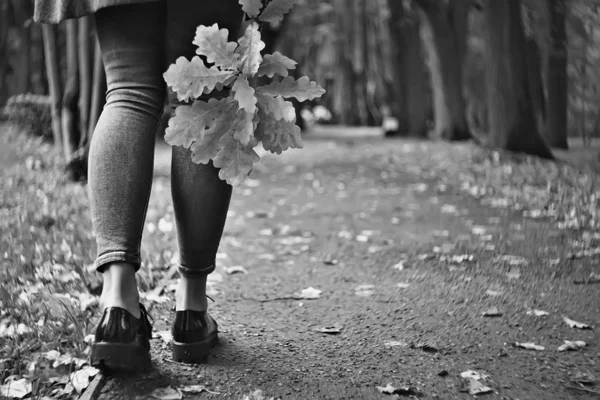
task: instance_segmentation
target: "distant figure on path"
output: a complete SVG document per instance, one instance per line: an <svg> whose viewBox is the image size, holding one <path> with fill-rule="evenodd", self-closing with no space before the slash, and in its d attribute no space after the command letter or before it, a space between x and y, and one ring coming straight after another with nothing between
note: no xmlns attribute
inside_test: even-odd
<svg viewBox="0 0 600 400"><path fill-rule="evenodd" d="M152 183L155 131L160 120L167 91L162 73L180 56L190 58L195 55L192 42L197 25L218 25L229 30L231 36L237 34L242 18L242 12L237 0L204 1L200 0L35 0L35 22L57 23L63 20L93 14L107 78L107 101L92 137L89 159L88 185L92 220L98 247L96 269L103 274L104 283L101 297L102 317L97 328L91 354L92 365L118 370L141 371L151 367L150 353L151 326L145 309L140 303L135 274L140 267L140 245ZM182 279L177 291L172 346L174 360L192 363L203 361L217 341L217 324L207 312L206 278L215 268L215 258L223 231L232 191L232 187L218 177L218 169L211 164L199 165L191 161L189 150L173 146L172 173L172 192L179 248L179 271ZM176 96L168 93L173 107Z"/></svg>

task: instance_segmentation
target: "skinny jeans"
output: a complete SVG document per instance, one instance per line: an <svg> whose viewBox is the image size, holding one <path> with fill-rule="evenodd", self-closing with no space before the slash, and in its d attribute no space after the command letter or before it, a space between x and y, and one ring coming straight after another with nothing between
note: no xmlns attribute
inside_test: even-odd
<svg viewBox="0 0 600 400"><path fill-rule="evenodd" d="M91 140L88 170L88 190L93 228L95 232L97 247L96 269L101 272L110 263L123 262L131 264L138 270L141 263L140 248L153 178L155 135L167 97L172 108L177 105L176 96L167 90L163 75L169 65L182 56L189 59L195 55L195 47L192 43L197 26L218 24L220 28L228 28L231 41L238 32L242 16L237 0L204 1L200 0L168 0L159 2L115 6L99 10L95 15L96 27L107 79L106 102ZM216 255L223 231L233 187L218 177L218 169L210 163L206 165L191 162L190 150L177 146L172 148L171 188L179 251L179 273L189 277L206 275L214 271Z"/></svg>

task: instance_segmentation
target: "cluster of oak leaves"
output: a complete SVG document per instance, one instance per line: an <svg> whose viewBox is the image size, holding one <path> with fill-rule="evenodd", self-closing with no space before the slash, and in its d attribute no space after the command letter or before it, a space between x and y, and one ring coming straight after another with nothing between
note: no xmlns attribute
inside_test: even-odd
<svg viewBox="0 0 600 400"><path fill-rule="evenodd" d="M278 154L290 148L302 148L300 129L295 123L295 110L293 104L284 99L294 97L300 102L317 98L324 94L325 90L305 76L295 80L287 71L295 68L296 62L278 52L272 54L260 55L266 44L261 40L260 23L277 23L293 6L296 0L273 0L264 7L261 0L239 0L243 10L249 19L244 22L246 32L235 42L228 42L228 29L219 29L217 24L210 26L198 26L193 44L197 46L196 54L191 60L181 57L169 67L164 76L165 81L177 95L179 101L192 103L178 106L166 130L165 140L172 146L177 145L192 149L192 162L206 164L212 160L215 167L220 168L219 177L232 185L240 185L252 170L253 164L260 159L254 148L261 142L264 149ZM206 102L198 99L203 95L231 87L230 96L221 99L211 98ZM261 87L252 87L257 77L276 78L283 77ZM206 65L200 56L204 56L210 67Z"/></svg>

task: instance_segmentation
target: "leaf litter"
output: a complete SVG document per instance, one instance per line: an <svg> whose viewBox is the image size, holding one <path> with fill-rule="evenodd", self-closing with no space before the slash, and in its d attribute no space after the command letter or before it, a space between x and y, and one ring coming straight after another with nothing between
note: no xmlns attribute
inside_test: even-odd
<svg viewBox="0 0 600 400"><path fill-rule="evenodd" d="M559 346L558 349L559 352L569 351L570 350L574 351L579 350L587 346L586 342L582 341L573 341L565 340L563 345Z"/></svg>
<svg viewBox="0 0 600 400"><path fill-rule="evenodd" d="M516 347L523 348L523 349L539 351L544 351L546 347L539 345L538 345L532 342L515 342L514 345Z"/></svg>
<svg viewBox="0 0 600 400"><path fill-rule="evenodd" d="M376 388L380 393L388 395L411 396L415 396L417 397L422 396L422 393L414 387L406 386L396 388L389 383L385 386L376 386Z"/></svg>
<svg viewBox="0 0 600 400"><path fill-rule="evenodd" d="M579 329L592 329L592 327L591 326L584 323L578 322L569 318L565 316L563 316L563 320L569 327Z"/></svg>

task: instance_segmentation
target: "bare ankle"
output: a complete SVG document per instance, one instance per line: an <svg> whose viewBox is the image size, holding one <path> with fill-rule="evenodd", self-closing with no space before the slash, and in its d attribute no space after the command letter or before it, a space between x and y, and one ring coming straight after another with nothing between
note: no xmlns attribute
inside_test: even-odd
<svg viewBox="0 0 600 400"><path fill-rule="evenodd" d="M139 294L135 274L135 268L132 264L124 263L113 263L104 268L103 274L103 287L100 302L102 308L111 307L120 307L126 309L137 318L140 314L139 305Z"/></svg>

